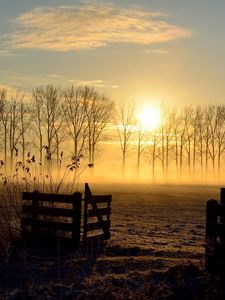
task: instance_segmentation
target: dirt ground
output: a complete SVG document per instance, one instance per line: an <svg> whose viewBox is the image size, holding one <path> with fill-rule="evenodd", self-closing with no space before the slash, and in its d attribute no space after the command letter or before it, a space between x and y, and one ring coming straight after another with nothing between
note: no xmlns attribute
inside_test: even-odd
<svg viewBox="0 0 225 300"><path fill-rule="evenodd" d="M62 252L59 244L57 249L32 249L20 248L14 249L9 262L4 268L4 273L1 277L1 295L8 299L225 299L224 286L221 281L210 277L204 270L205 216L206 201L213 198L219 200L219 187L213 186L137 185L102 185L90 185L93 193L113 194L111 238L100 252L86 256L81 249L75 253L67 251Z"/></svg>

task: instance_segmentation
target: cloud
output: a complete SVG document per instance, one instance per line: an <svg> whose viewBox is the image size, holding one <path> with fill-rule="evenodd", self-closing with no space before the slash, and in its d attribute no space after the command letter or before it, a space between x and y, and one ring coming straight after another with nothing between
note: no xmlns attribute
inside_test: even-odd
<svg viewBox="0 0 225 300"><path fill-rule="evenodd" d="M114 84L105 84L103 80L84 80L73 79L69 80L69 82L78 86L93 86L99 88L110 88L115 89L119 88L119 86Z"/></svg>
<svg viewBox="0 0 225 300"><path fill-rule="evenodd" d="M10 98L13 94L14 96L16 95L20 95L20 94L24 96L25 97L24 100L28 100L31 94L31 91L28 91L29 89L19 87L15 86L6 85L6 84L0 82L0 90L5 89L7 93L7 96Z"/></svg>
<svg viewBox="0 0 225 300"><path fill-rule="evenodd" d="M167 16L161 13L144 10L139 7L130 6L128 7L123 7L112 4L106 4L102 2L98 2L94 4L85 4L77 6L39 7L18 16L16 20L16 29L11 36L11 46L15 48L31 48L44 49L58 51L80 50L100 47L115 43L131 43L144 45L164 42L180 38L185 38L190 36L191 32L179 26L173 25L166 21Z"/></svg>
<svg viewBox="0 0 225 300"><path fill-rule="evenodd" d="M59 78L64 77L62 75L53 73L48 75L51 77L54 78Z"/></svg>
<svg viewBox="0 0 225 300"><path fill-rule="evenodd" d="M164 49L147 49L149 50L145 50L145 53L153 54L164 55L168 54L168 51Z"/></svg>
<svg viewBox="0 0 225 300"><path fill-rule="evenodd" d="M69 82L76 85L80 86L82 85L86 86L90 86L91 84L91 86L102 87L103 85L103 81L101 80L83 80L71 79Z"/></svg>
<svg viewBox="0 0 225 300"><path fill-rule="evenodd" d="M10 53L8 41L9 39L8 35L0 35L0 56L16 56L16 54L11 52Z"/></svg>
<svg viewBox="0 0 225 300"><path fill-rule="evenodd" d="M0 56L8 56L10 53L5 49L0 49Z"/></svg>
<svg viewBox="0 0 225 300"><path fill-rule="evenodd" d="M12 89L10 86L3 84L0 82L0 89L4 89L8 90Z"/></svg>

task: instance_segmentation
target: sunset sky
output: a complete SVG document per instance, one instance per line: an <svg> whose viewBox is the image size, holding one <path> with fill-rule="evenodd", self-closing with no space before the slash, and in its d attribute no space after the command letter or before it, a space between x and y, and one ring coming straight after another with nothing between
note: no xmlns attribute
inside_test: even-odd
<svg viewBox="0 0 225 300"><path fill-rule="evenodd" d="M8 1L0 0L0 84L12 87L19 87L23 90L29 92L33 88L41 85L52 84L63 86L88 84L94 86L114 99L119 102L127 100L158 102L171 100L177 103L225 103L225 56L225 0L154 0L88 1L32 0Z"/></svg>

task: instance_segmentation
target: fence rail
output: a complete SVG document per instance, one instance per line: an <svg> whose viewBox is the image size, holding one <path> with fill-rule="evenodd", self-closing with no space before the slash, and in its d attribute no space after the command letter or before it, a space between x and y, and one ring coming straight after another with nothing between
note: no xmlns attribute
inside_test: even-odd
<svg viewBox="0 0 225 300"><path fill-rule="evenodd" d="M64 237L71 238L75 246L78 246L80 242L81 214L81 206L82 194L77 192L72 195L46 194L35 191L32 193L27 192L23 193L22 198L24 203L22 206L22 218L21 222L23 235L28 237L33 240L38 237L44 236L47 234L53 237L58 237L62 238ZM66 204L67 206L66 208L62 207L56 207L56 205L62 206Z"/></svg>
<svg viewBox="0 0 225 300"><path fill-rule="evenodd" d="M74 245L79 246L81 239L81 232L83 232L83 242L86 243L89 237L100 237L104 240L110 238L110 230L111 222L110 218L111 212L111 207L112 195L92 195L88 184L85 184L85 196L82 200L82 194L77 192L72 195L62 194L54 194L40 193L37 191L31 192L24 192L22 196L23 200L21 226L23 235L34 239L38 236L44 235L47 233L55 237L64 237L72 239ZM83 223L81 220L83 216Z"/></svg>
<svg viewBox="0 0 225 300"><path fill-rule="evenodd" d="M39 191L35 191L32 193L28 192L24 192L23 195L23 200L34 200L44 202L64 203L74 203L74 196L78 195L76 194L81 194L78 192L73 194L73 195L63 194L59 194L41 193L37 192Z"/></svg>
<svg viewBox="0 0 225 300"><path fill-rule="evenodd" d="M100 232L95 234L95 237L98 237L102 239L102 240L106 240L110 238L110 230L111 222L110 218L111 212L111 206L112 196L110 195L92 195L91 191L88 185L89 184L85 184L85 197L84 202L85 200L84 211L84 231L83 238L84 236L84 241L87 241L89 237L93 236L93 231L100 230ZM89 219L94 217L97 218L97 223L96 220L92 223ZM98 203L99 204L107 206L103 208L98 207Z"/></svg>

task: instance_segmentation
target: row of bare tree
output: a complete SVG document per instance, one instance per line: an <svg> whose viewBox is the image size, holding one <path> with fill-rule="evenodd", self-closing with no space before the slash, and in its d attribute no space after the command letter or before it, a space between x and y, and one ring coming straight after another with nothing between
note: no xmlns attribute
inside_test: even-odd
<svg viewBox="0 0 225 300"><path fill-rule="evenodd" d="M221 105L193 106L184 106L180 107L165 105L161 105L161 123L153 130L145 129L137 119L134 105L128 104L122 107L117 107L112 100L90 87L73 87L64 89L49 86L37 88L28 96L20 92L11 94L5 89L0 89L0 115L1 151L5 165L12 169L16 155L25 163L28 151L34 153L38 162L42 164L44 160L54 159L58 164L61 160L63 151L78 157L85 154L90 164L94 163L96 156L96 147L101 140L104 130L108 128L108 140L115 139L120 147L122 155L122 169L124 175L128 155L136 156L135 163L138 174L144 158L152 170L152 178L160 171L166 179L172 169L180 178L185 171L192 179L197 172L206 175L210 172L215 176L219 176L225 159L225 106Z"/></svg>
<svg viewBox="0 0 225 300"><path fill-rule="evenodd" d="M190 179L194 179L197 173L206 178L210 172L213 177L217 176L220 177L221 169L225 162L225 105L217 105L193 106L189 105L176 107L164 104L161 107L161 121L159 126L151 131L147 130L140 125L135 124L135 128L130 124L134 124L135 109L132 105L124 106L120 111L120 126L118 130L121 148L123 155L123 166L125 167L127 153L135 148L130 141L136 140L135 144L137 161L137 168L139 173L141 158L143 154L148 160L152 169L152 177L155 177L157 166L157 172L161 172L166 179L169 173L172 169L177 174L177 178L181 178L183 173L188 174Z"/></svg>
<svg viewBox="0 0 225 300"><path fill-rule="evenodd" d="M54 158L58 163L62 155L63 147L70 148L70 142L73 148L71 152L76 158L82 154L87 153L89 159L89 163L93 164L95 159L96 145L101 140L101 135L111 116L114 108L114 103L110 99L99 93L93 88L87 87L69 88L63 90L50 85L45 87L41 87L34 90L31 96L28 97L19 92L9 94L6 89L0 89L0 125L2 141L2 150L4 158L4 163L12 168L14 161L14 157L20 155L23 163L25 163L27 153L31 151L38 154L38 162L42 164L44 158L48 160Z"/></svg>

